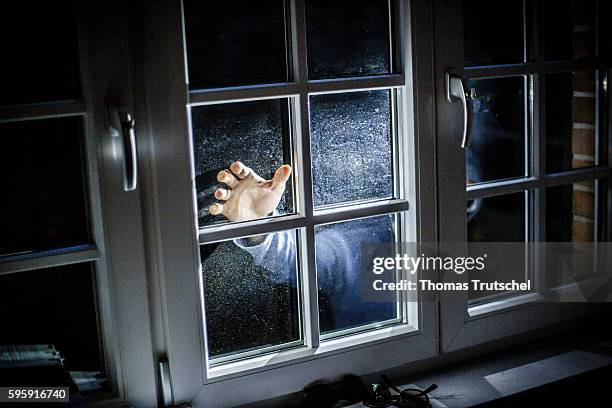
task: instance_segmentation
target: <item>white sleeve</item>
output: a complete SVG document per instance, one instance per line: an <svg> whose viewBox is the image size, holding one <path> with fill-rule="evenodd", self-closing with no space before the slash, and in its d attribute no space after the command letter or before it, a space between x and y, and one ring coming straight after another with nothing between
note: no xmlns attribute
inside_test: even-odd
<svg viewBox="0 0 612 408"><path fill-rule="evenodd" d="M295 231L282 231L268 234L261 243L254 245L249 245L247 239L238 239L234 240L234 244L250 254L257 265L262 267L268 271L273 282L278 283L288 283L295 286L296 280L296 252Z"/></svg>

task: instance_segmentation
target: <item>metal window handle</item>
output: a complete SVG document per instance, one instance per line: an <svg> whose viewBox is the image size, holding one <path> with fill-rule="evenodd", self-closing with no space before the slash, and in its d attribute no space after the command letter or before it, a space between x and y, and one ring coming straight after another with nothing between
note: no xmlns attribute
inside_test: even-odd
<svg viewBox="0 0 612 408"><path fill-rule="evenodd" d="M475 95L472 89L468 96L465 91L462 78L451 74L447 71L445 75L446 94L446 98L450 103L454 103L458 100L461 101L463 110L463 130L461 146L463 149L471 146L471 134L470 129L471 121L470 108L467 102L467 99L473 99Z"/></svg>
<svg viewBox="0 0 612 408"><path fill-rule="evenodd" d="M138 174L138 165L135 126L135 122L131 114L123 112L118 108L113 107L109 109L109 129L112 136L118 138L119 145L122 147L123 157L123 187L124 191L136 191Z"/></svg>

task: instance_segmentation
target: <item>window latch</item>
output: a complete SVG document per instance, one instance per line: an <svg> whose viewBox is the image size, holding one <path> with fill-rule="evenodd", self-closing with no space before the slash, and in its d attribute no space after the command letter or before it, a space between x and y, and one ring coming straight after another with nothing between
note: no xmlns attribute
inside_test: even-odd
<svg viewBox="0 0 612 408"><path fill-rule="evenodd" d="M138 170L137 151L135 127L135 122L132 115L116 107L110 107L108 112L109 118L109 130L112 137L115 138L114 143L121 147L123 162L123 189L128 192L136 190L137 186Z"/></svg>
<svg viewBox="0 0 612 408"><path fill-rule="evenodd" d="M476 98L475 90L471 89L466 93L463 83L463 79L459 76L450 74L450 70L447 70L445 74L445 84L446 98L448 102L453 103L460 101L463 109L463 129L461 147L466 148L470 147L471 143L471 134L470 130L471 124L471 110L467 100Z"/></svg>

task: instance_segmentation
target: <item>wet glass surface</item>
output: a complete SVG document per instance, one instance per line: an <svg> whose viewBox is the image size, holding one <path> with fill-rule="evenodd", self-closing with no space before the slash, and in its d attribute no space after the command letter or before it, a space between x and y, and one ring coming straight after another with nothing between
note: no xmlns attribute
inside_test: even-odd
<svg viewBox="0 0 612 408"><path fill-rule="evenodd" d="M385 0L306 0L306 14L309 79L317 79L386 74L390 72L390 29L389 2Z"/></svg>
<svg viewBox="0 0 612 408"><path fill-rule="evenodd" d="M590 167L595 165L596 135L596 113L597 109L596 100L595 71L581 71L573 73L550 74L546 76L546 171L550 173L584 167Z"/></svg>
<svg viewBox="0 0 612 408"><path fill-rule="evenodd" d="M64 118L0 124L0 184L3 190L0 215L0 256L4 255L38 251L72 246L89 243L89 227L85 189L85 177L82 122L80 117Z"/></svg>
<svg viewBox="0 0 612 408"><path fill-rule="evenodd" d="M594 57L596 53L596 0L542 0L541 4L543 19L543 30L545 41L545 55L547 60L564 60L585 57Z"/></svg>
<svg viewBox="0 0 612 408"><path fill-rule="evenodd" d="M212 358L239 352L286 343L300 339L299 324L300 319L298 301L296 257L297 253L296 231L282 231L277 233L268 234L265 241L252 241L248 238L204 245L200 247L206 307L206 319L209 354Z"/></svg>
<svg viewBox="0 0 612 408"><path fill-rule="evenodd" d="M546 189L546 242L593 242L595 229L595 182L592 180L572 184L553 187Z"/></svg>
<svg viewBox="0 0 612 408"><path fill-rule="evenodd" d="M465 0L463 14L465 66L497 65L524 62L524 43L523 0L500 1L480 0Z"/></svg>
<svg viewBox="0 0 612 408"><path fill-rule="evenodd" d="M79 72L76 3L70 0L47 2L25 0L17 2L3 2L0 8L0 48L2 52L2 74L0 78L0 105L8 105L76 99L80 97L80 77Z"/></svg>
<svg viewBox="0 0 612 408"><path fill-rule="evenodd" d="M323 334L340 330L352 328L398 318L397 304L390 302L367 302L361 300L361 285L363 265L362 264L362 245L390 243L395 242L396 217L392 215L385 215L315 227L315 242L317 277L318 281L320 330Z"/></svg>
<svg viewBox="0 0 612 408"><path fill-rule="evenodd" d="M0 345L41 344L52 344L64 359L64 364L69 371L104 371L98 334L98 321L96 310L94 291L94 274L90 263L77 264L10 274L0 275L0 316L2 316L2 330L0 330Z"/></svg>
<svg viewBox="0 0 612 408"><path fill-rule="evenodd" d="M475 89L476 99L470 101L473 121L470 130L473 144L466 150L466 157L468 184L521 177L525 176L526 171L525 152L526 113L525 106L526 101L524 87L525 81L524 77L510 77L506 78L472 80L468 81L468 87Z"/></svg>
<svg viewBox="0 0 612 408"><path fill-rule="evenodd" d="M285 99L255 101L192 107L192 115L194 146L194 154L199 226L228 221L224 216L211 216L208 210L209 206L215 202L214 192L217 188L224 187L216 178L219 171L226 169L235 161L239 160L252 169L263 178L270 179L278 167L284 164L291 164L291 147L289 121L289 101ZM292 178L287 183L285 193L277 209L278 213L283 214L293 212L293 197Z"/></svg>
<svg viewBox="0 0 612 408"><path fill-rule="evenodd" d="M286 3L282 0L270 0L254 1L242 0L230 2L211 2L191 0L184 0L186 41L190 89L194 90L208 88L288 82L288 49L286 39L287 28L285 24Z"/></svg>
<svg viewBox="0 0 612 408"><path fill-rule="evenodd" d="M372 199L389 198L393 196L392 148L391 129L390 90L382 90L310 96L312 165L313 177L313 198L315 207L333 204Z"/></svg>

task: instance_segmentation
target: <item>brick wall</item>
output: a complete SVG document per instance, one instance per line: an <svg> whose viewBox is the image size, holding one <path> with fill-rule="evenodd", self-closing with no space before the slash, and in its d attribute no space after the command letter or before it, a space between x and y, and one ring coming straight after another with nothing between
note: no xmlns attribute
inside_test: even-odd
<svg viewBox="0 0 612 408"><path fill-rule="evenodd" d="M595 90L596 80L594 71L580 71L573 74L572 119L572 160L573 168L594 166L596 153L596 97ZM577 242L588 242L593 240L595 215L594 210L595 196L594 181L574 183L573 190L573 212L572 239ZM573 20L573 53L575 58L595 55L595 30L593 9L589 7L581 7L581 1L574 1Z"/></svg>

